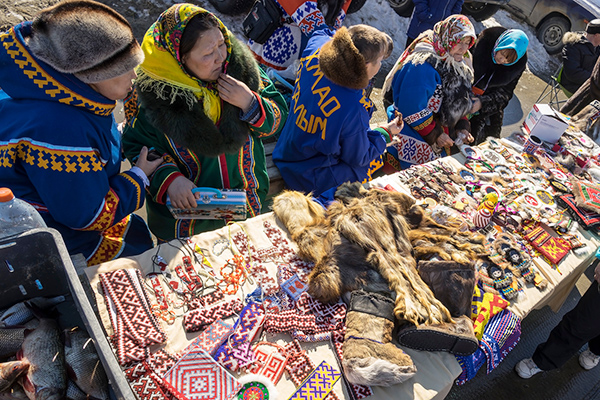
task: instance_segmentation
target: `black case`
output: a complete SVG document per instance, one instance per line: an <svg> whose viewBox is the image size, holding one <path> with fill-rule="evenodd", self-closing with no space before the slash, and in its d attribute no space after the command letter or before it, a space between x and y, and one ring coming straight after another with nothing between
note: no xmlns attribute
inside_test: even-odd
<svg viewBox="0 0 600 400"><path fill-rule="evenodd" d="M244 20L242 28L245 36L260 44L264 44L274 32L278 28L283 25L282 16L282 12L278 4L273 0L256 0L250 11Z"/></svg>

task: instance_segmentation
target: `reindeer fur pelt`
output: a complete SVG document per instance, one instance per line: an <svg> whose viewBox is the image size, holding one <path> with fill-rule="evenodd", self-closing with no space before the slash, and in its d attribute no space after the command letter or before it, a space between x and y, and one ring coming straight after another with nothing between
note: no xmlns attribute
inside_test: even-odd
<svg viewBox="0 0 600 400"><path fill-rule="evenodd" d="M408 233L409 227L404 217L413 209L414 200L407 195L374 189L367 191L359 185L343 184L335 195L338 200L330 206L325 216L317 210L319 206L308 197L298 192L286 191L274 199L273 210L289 231L300 250L300 256L316 264L309 277L309 294L323 302L336 301L343 293L360 288L385 284L385 289L394 291L396 295L394 314L398 319L410 321L415 324L434 324L453 321L449 312L418 275ZM383 278L383 282L377 280L379 275Z"/></svg>

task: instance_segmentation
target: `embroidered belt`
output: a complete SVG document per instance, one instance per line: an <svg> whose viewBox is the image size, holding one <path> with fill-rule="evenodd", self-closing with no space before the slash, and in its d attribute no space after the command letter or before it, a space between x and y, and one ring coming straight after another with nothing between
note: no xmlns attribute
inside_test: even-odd
<svg viewBox="0 0 600 400"><path fill-rule="evenodd" d="M107 273L103 273L99 275L110 319L115 332L111 339L115 347L119 363L124 366L134 361L140 361L147 357L148 353L147 348L151 345L166 342L166 335L161 329L151 310L150 305L142 284L142 277L140 271L136 269L121 269Z"/></svg>

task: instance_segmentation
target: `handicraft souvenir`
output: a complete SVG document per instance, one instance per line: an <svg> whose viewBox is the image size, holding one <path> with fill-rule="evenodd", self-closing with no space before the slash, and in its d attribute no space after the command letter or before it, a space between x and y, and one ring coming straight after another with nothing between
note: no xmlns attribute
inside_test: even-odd
<svg viewBox="0 0 600 400"><path fill-rule="evenodd" d="M482 153L484 158L489 162L493 164L497 164L505 161L504 157L501 156L501 155L494 151L489 149L485 149Z"/></svg>
<svg viewBox="0 0 600 400"><path fill-rule="evenodd" d="M196 348L186 354L164 375L163 379L166 384L173 388L178 400L229 400L238 392L241 387L240 383L210 356L210 355L200 348Z"/></svg>

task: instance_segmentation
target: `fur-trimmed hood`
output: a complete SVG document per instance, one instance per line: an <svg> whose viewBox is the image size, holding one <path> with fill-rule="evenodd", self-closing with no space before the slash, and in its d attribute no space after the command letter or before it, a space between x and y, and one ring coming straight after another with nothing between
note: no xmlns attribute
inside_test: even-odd
<svg viewBox="0 0 600 400"><path fill-rule="evenodd" d="M146 112L147 117L153 125L179 145L183 146L197 154L208 157L215 157L224 153L232 154L238 152L246 141L250 132L248 124L240 119L240 109L228 103L223 101L220 121L217 127L205 113L201 102L197 102L190 108L186 101L185 96L175 96L172 102L168 92L159 97L152 91L143 91L138 89L139 100ZM245 83L253 92L258 92L260 85L260 72L257 64L248 48L232 35L231 40L232 48L230 61L227 71L229 75Z"/></svg>
<svg viewBox="0 0 600 400"><path fill-rule="evenodd" d="M585 36L585 32L566 32L563 37L562 41L564 45L568 45L578 43L590 43Z"/></svg>
<svg viewBox="0 0 600 400"><path fill-rule="evenodd" d="M318 57L319 61L319 67L326 77L337 85L353 89L362 89L366 88L369 82L369 78L367 74L366 64L365 60L353 43L350 34L346 28L342 27L334 34L333 38L322 46Z"/></svg>
<svg viewBox="0 0 600 400"><path fill-rule="evenodd" d="M502 33L508 29L501 27L494 27L485 29L481 32L472 50L473 56L474 78L474 84L483 89L488 81L491 73L494 73L486 88L505 86L514 80L519 78L527 66L527 54L524 54L515 64L508 66L494 63L492 55L495 43Z"/></svg>

